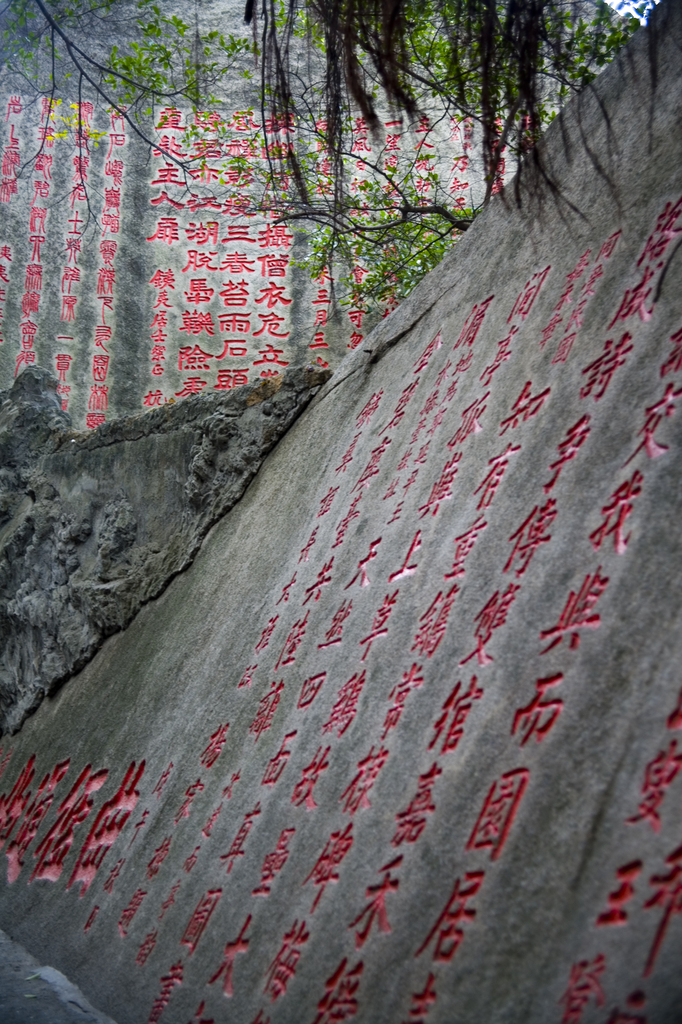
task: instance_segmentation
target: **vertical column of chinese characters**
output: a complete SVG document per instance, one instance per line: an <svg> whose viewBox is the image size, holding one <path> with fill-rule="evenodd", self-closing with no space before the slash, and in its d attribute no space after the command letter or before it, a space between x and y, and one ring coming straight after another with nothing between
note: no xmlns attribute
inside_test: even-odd
<svg viewBox="0 0 682 1024"><path fill-rule="evenodd" d="M187 341L179 347L178 370L195 374L184 381L183 386L176 396L183 397L200 392L209 382L202 377L213 368L212 360L220 360L231 354L227 349L217 356L203 349L195 339L206 336L214 338L216 324L210 307L219 302L219 275L222 268L219 261L219 223L216 216L225 212L217 198L209 193L201 197L192 192L187 204L194 217L184 229L188 247L181 271L183 275L177 296L185 301L179 332L187 334ZM226 174L244 175L243 188L247 188L250 176L242 165L236 173L223 168L224 149L220 134L224 127L219 114L214 111L196 111L185 145L190 162L188 175L203 186L211 186L216 182L224 182ZM218 371L218 389L234 386L234 377ZM238 146L245 143L238 156L246 157L249 152L249 140L239 139ZM246 383L248 379L246 370L238 370L239 382ZM243 344L238 347L238 355L244 355L248 348ZM207 220L200 219L204 210Z"/></svg>
<svg viewBox="0 0 682 1024"><path fill-rule="evenodd" d="M9 137L6 136L2 157L2 175L0 183L0 202L9 203L18 190L16 174L20 161L20 153L16 119L22 114L22 101L20 96L14 95L8 99L6 111L6 123L9 129Z"/></svg>
<svg viewBox="0 0 682 1024"><path fill-rule="evenodd" d="M15 125L14 118L22 113L22 104L21 97L14 95L9 98L6 110L6 123L10 122L10 135L2 157L2 177L0 185L0 202L6 203L10 202L12 196L17 193L16 168L20 159L18 141L15 135ZM8 266L12 259L11 246L3 244L0 248L0 345L5 341L2 335L3 305L6 299L6 291L4 285L9 285Z"/></svg>
<svg viewBox="0 0 682 1024"><path fill-rule="evenodd" d="M398 210L400 195L390 180L391 175L397 177L399 173L399 159L401 155L402 121L397 119L384 122L386 133L383 153L384 157L384 170L389 177L389 183L384 189L395 201L394 207ZM384 318L399 306L399 301L395 293L395 287L397 283L397 276L393 273L388 279L391 289L389 293L384 296L385 307L383 313ZM357 285L361 284L363 278L368 271L363 268L355 267L352 275ZM356 330L351 336L349 347L356 347L361 339Z"/></svg>
<svg viewBox="0 0 682 1024"><path fill-rule="evenodd" d="M81 270L78 266L78 259L81 252L83 219L80 214L87 209L88 200L87 188L90 160L89 145L91 122L93 111L92 103L82 102L79 109L76 105L76 113L73 118L75 151L72 161L73 167L72 181L69 199L71 212L65 246L67 263L63 268L61 279L61 307L60 320L69 323L75 321L78 298L77 286L80 281Z"/></svg>
<svg viewBox="0 0 682 1024"><path fill-rule="evenodd" d="M452 178L448 189L452 193L454 205L461 210L466 207L466 199L464 195L458 195L469 187L469 183L460 179L457 175L466 173L469 168L469 161L468 150L470 146L470 137L466 137L464 134L469 123L469 119L465 122L461 122L453 116L450 120L451 128L450 141L453 147L460 151L460 155L454 157L451 170Z"/></svg>
<svg viewBox="0 0 682 1024"><path fill-rule="evenodd" d="M101 217L102 233L99 249L101 264L98 269L96 298L101 305L100 321L95 327L92 371L93 379L90 389L86 422L88 427L95 427L105 421L108 404L108 386L106 382L109 366L109 346L112 334L112 326L106 322L113 316L115 273L114 261L119 242L110 236L119 235L121 195L124 163L116 151L125 145L125 125L122 113L110 109L111 130L108 136L109 143L105 163L104 199Z"/></svg>
<svg viewBox="0 0 682 1024"><path fill-rule="evenodd" d="M352 138L351 153L357 157L355 164L356 174L351 181L350 188L351 193L357 194L364 179L363 172L366 172L366 160L371 160L372 152L368 137L368 130L364 117L355 117L352 132ZM347 347L354 350L363 341L362 326L363 317L368 313L361 301L351 294L353 308L346 311L352 326L352 330ZM360 284L364 275L363 268L355 267L352 273L353 278L356 284ZM366 203L359 201L359 206L355 213L359 216L365 212Z"/></svg>
<svg viewBox="0 0 682 1024"><path fill-rule="evenodd" d="M156 129L162 132L159 148L153 148L152 155L161 162L154 170L151 186L160 190L158 194L150 196L150 205L154 207L170 206L170 214L158 216L155 233L148 237L146 241L173 246L179 241L180 226L178 220L177 211L184 209L185 203L180 199L178 190L185 187L185 182L179 162L188 156L182 145L185 128L181 123L183 116L181 110L171 107L161 110ZM166 344L168 337L168 310L172 309L168 292L175 289L175 277L172 268L165 269L157 265L150 281L156 293L150 326L151 358L151 373L157 378L165 373ZM149 407L161 405L164 400L163 392L157 386L155 390L150 389L142 403ZM158 256L153 262L166 262Z"/></svg>
<svg viewBox="0 0 682 1024"><path fill-rule="evenodd" d="M0 344L4 343L3 330L3 324L4 312L3 308L6 297L6 292L5 285L9 285L9 265L12 261L12 256L11 247L5 243L0 246Z"/></svg>
<svg viewBox="0 0 682 1024"><path fill-rule="evenodd" d="M283 224L265 222L258 234L259 252L257 258L260 268L260 284L267 286L255 288L254 303L259 324L252 336L259 339L258 357L252 360L252 366L260 377L276 376L288 363L282 341L289 338L289 316L292 300L287 290L288 280L289 252L294 240L293 236ZM268 157L277 178L268 185L285 196L290 186L290 178L284 169L287 153L292 152L294 145L292 134L295 130L293 115L267 118L263 126L263 145L260 157L266 170ZM265 215L276 216L272 210Z"/></svg>
<svg viewBox="0 0 682 1024"><path fill-rule="evenodd" d="M224 309L218 313L219 332L224 335L222 351L216 356L216 362L229 361L218 369L215 390L228 390L248 383L249 359L248 336L254 328L251 319L253 312L249 308L249 283L257 272L254 246L258 244L255 227L251 222L255 215L251 209L249 190L253 182L253 171L250 164L258 155L260 125L256 124L249 111L235 111L231 119L222 126L225 133L222 154L226 160L222 181L230 188L224 204L216 206L222 216L245 219L226 224L222 229L221 244L226 246L218 265L209 268L225 276L217 277L219 300ZM211 221L206 224L190 225L192 233L187 229L188 239L196 244L209 243L217 248L218 223ZM219 126L216 113L198 113L195 118L200 119L204 134L202 155L205 161L216 141L206 136L208 130L216 131ZM207 259L206 254L197 253L197 258ZM218 258L218 252L209 255L212 260ZM211 237L204 238L204 229ZM190 249L187 260L193 256Z"/></svg>
<svg viewBox="0 0 682 1024"><path fill-rule="evenodd" d="M21 302L21 348L16 359L15 376L20 370L22 365L27 366L35 363L35 354L34 347L37 328L37 321L42 285L42 277L41 248L45 241L45 222L48 211L46 207L36 205L37 196L46 197L49 192L49 168L48 181L34 182L34 196L30 208L28 238L30 249L30 255L25 272L24 290ZM10 97L7 109L6 120L21 113L20 97ZM6 148L3 158L3 189L6 175L5 161L9 152L17 165L19 161L18 142L15 149ZM12 122L11 142L14 138L14 123ZM49 106L46 113L49 119Z"/></svg>
<svg viewBox="0 0 682 1024"><path fill-rule="evenodd" d="M22 112L22 101L20 96L11 96L7 104L6 113L6 122L9 128L9 135L6 139L2 157L2 179L0 185L0 202L9 203L13 195L17 195L18 189L16 175L20 160L20 153L17 122ZM37 311L40 293L31 289L30 293L26 293L22 296L21 333L21 348L16 358L15 376L23 365L35 364L34 344L37 325L30 316ZM31 215L31 228L33 225L33 209ZM40 259L40 251L38 246L38 262Z"/></svg>

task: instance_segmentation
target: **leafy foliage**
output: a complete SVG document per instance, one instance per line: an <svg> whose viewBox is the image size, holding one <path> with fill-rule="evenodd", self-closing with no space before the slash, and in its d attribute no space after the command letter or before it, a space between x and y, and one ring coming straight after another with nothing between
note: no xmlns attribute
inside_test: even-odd
<svg viewBox="0 0 682 1024"><path fill-rule="evenodd" d="M538 167L537 140L570 95L587 87L640 25L636 16L620 17L601 0L334 0L247 0L246 17L253 35L200 30L151 0L10 0L5 17L11 64L50 96L69 91L69 79L96 93L124 115L136 133L158 147L151 120L159 105L191 105L196 112L220 106L236 75L248 81L258 68L260 110L244 112L252 134L236 144L231 120L199 114L184 140L198 156L167 155L195 180L207 166L206 153L218 147L225 157L219 185L241 203L247 190L254 205L279 221L306 229L309 254L301 260L314 276L331 267L347 302L370 311L390 310L430 270L502 187L512 168Z"/></svg>

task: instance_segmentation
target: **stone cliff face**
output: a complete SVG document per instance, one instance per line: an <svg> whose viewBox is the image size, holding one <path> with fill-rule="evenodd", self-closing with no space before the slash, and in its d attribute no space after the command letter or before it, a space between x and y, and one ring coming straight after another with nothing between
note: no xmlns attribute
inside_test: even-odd
<svg viewBox="0 0 682 1024"><path fill-rule="evenodd" d="M56 393L58 381L42 368L26 368L9 391L0 394L0 732L14 732L43 699L91 658L108 635L125 627L144 603L159 595L172 577L190 564L209 528L239 500L269 451L304 408L330 373L313 367L297 369L223 396L204 396L111 423L92 433L75 433Z"/></svg>
<svg viewBox="0 0 682 1024"><path fill-rule="evenodd" d="M682 6L657 8L652 23L547 134L544 151L561 196L542 207L495 200L448 257L327 381L253 474L263 452L317 385L304 371L210 404L206 399L78 436L51 429L51 395L39 453L18 451L5 544L11 546L4 671L46 687L45 662L74 663L175 572L175 577L28 718L0 750L0 915L10 937L63 972L119 1024L231 1021L245 1024L680 1024L682 725L682 222ZM8 418L31 415L28 377L2 407ZM203 535L192 564L177 573Z"/></svg>

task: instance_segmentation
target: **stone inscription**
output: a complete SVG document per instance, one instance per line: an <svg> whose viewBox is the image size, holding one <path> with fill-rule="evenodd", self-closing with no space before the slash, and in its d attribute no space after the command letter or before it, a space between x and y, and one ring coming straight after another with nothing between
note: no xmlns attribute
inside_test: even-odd
<svg viewBox="0 0 682 1024"><path fill-rule="evenodd" d="M253 629L248 657L231 669L227 684L239 723L215 717L194 741L194 762L182 766L182 786L172 789L181 766L166 757L152 762L145 749L121 772L105 764L40 764L36 754L17 764L11 749L0 751L0 845L7 858L7 886L50 883L78 891L86 903L84 932L108 928L111 942L125 942L131 969L153 974L157 993L144 1019L160 1021L185 983L187 967L201 945L205 976L194 1020L210 1024L220 999L236 999L245 961L259 957L261 1007L248 1024L266 1024L295 985L297 973L315 944L326 940L317 923L331 889L345 892L347 953L320 986L310 1024L362 1018L366 951L391 933L400 904L407 899L416 850L428 837L443 797L448 767L489 700L487 677L511 632L523 630L526 662L525 690L505 725L510 740L503 762L483 776L458 855L459 873L439 889L439 906L427 928L412 937L412 955L421 968L420 989L404 991L404 1024L428 1020L459 951L476 934L481 903L519 830L534 782L534 750L560 742L578 649L598 643L602 623L631 550L631 537L653 465L672 458L669 429L682 395L681 327L672 332L654 389L636 392L636 444L623 447L620 471L603 479L603 494L575 551L575 582L560 588L536 619L522 623L514 612L525 591L538 585L539 552L549 551L588 452L597 459L602 429L597 412L613 381L628 374L640 327L656 316L656 283L682 230L682 197L663 205L601 330L600 354L582 369L577 397L581 415L568 410L551 437L552 455L513 517L500 512L509 480L524 469L524 454L553 399L559 375L582 357L576 339L608 265L623 244L619 230L579 256L567 276L543 267L522 283L506 319L506 336L494 346L480 344L497 298L486 294L468 310L456 339L439 330L415 357L410 378L392 395L380 388L360 408L321 481L303 543L281 568L287 582L270 597ZM682 908L682 849L678 844L656 860L645 841L675 809L682 758L677 733L682 726L682 693L670 703L667 722L641 770L641 793L621 827L642 837L639 859L614 864L610 880L595 902L592 929L577 960L565 963L565 990L554 1007L556 1024L578 1024L590 1008L602 1009L602 1024L646 1023L647 990ZM655 925L642 937L638 974L608 1017L610 955L599 949L600 937L614 928L631 929L634 908ZM265 271L286 253L254 245L252 307L240 315L275 324L286 278ZM376 857L370 884L357 886L347 861L372 807L393 820L393 835ZM550 353L544 371L527 381L499 419L491 417L492 398L519 350L521 331L525 342ZM288 887L305 888L310 904L272 938L270 957L252 937L265 901L286 900L282 875L286 866ZM422 759L403 769L403 796L388 803L383 783L397 734L414 729L417 722ZM497 575L462 619L458 606L475 558L501 536ZM251 864L256 874L249 913L226 930L216 922L232 881ZM445 700L433 701L433 657L458 620L464 635ZM276 792L282 828L267 856L254 861L253 840L266 817L266 800ZM324 809L336 805L338 826L325 834L313 856L301 857L299 839ZM389 652L398 669L383 701L369 696L372 667ZM201 288L213 289L206 275L173 283L198 300L186 314L188 324L201 316ZM479 476L462 486L463 455L479 444ZM190 905L182 890L210 865L212 881ZM408 594L420 575L430 580L428 596L411 616ZM465 529L453 530L446 514L455 499L470 512ZM232 743L246 751L238 770L223 773L222 763ZM129 866L133 846L145 843L147 870L135 874ZM476 397L462 410L457 401L459 384L474 378ZM546 327L531 316L540 297L552 312ZM298 758L298 743L315 729L314 754ZM353 754L353 731L362 720L367 739ZM248 787L241 812L230 815L231 801ZM369 531L358 534L356 521L370 509ZM162 937L176 949L172 957L157 955ZM159 269L158 295L172 287ZM306 678L296 674L305 652ZM263 345L276 352L277 334Z"/></svg>

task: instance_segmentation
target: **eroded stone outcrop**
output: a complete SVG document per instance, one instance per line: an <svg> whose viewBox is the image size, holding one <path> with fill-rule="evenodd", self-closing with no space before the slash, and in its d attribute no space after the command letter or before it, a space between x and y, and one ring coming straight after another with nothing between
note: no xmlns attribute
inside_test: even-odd
<svg viewBox="0 0 682 1024"><path fill-rule="evenodd" d="M107 424L90 433L75 433L56 393L57 381L48 371L33 366L22 373L9 391L0 393L0 731L15 731L43 698L90 659L107 636L125 627L145 602L161 593L172 577L190 564L209 528L239 500L269 451L330 374L316 367L299 368L222 395L201 396Z"/></svg>

